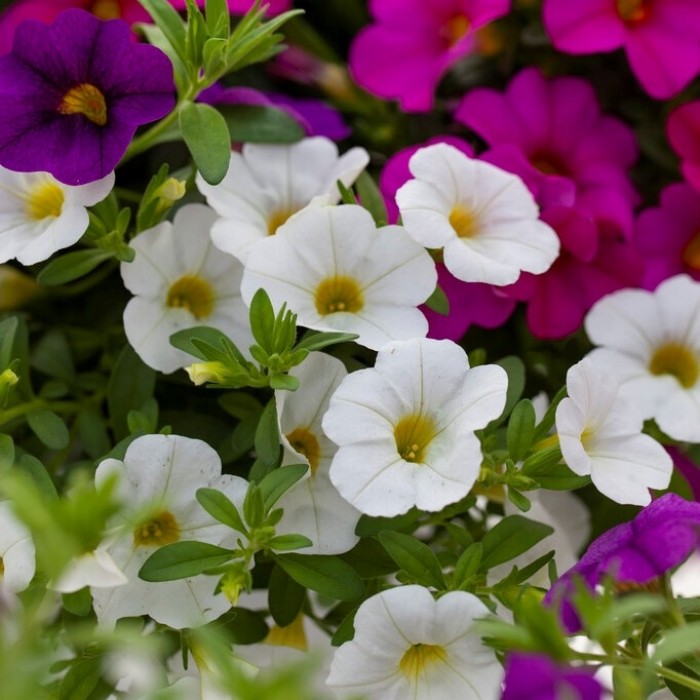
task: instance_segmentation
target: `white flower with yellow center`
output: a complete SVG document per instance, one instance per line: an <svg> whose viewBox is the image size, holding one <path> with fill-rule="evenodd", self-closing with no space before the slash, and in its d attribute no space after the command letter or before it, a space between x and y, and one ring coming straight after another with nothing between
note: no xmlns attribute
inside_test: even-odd
<svg viewBox="0 0 700 700"><path fill-rule="evenodd" d="M458 279L469 282L481 282L501 286L515 282L522 271L538 274L547 271L559 254L559 239L553 229L539 219L539 207L521 179L488 163L474 159L448 144L440 143L420 149L410 158L409 167L413 177L397 191L396 198L403 224L410 235L427 248L443 249L445 267Z"/></svg>
<svg viewBox="0 0 700 700"><path fill-rule="evenodd" d="M422 698L433 700L497 700L501 694L501 683L504 673L493 650L484 645L472 628L476 619L486 617L490 612L475 595L460 591L449 592L436 601L427 589L416 585L408 585L384 591L366 600L359 608L354 620L355 634L354 639L340 646L335 653L327 683L329 687L372 700L399 700Z"/></svg>
<svg viewBox="0 0 700 700"><path fill-rule="evenodd" d="M359 335L357 342L372 349L378 349L389 341L426 336L429 322L418 308L434 290L437 279L435 266L427 251L408 236L401 226L388 226L377 229L370 214L357 204L309 208L301 212L283 226L278 234L255 245L246 264L240 291L248 304L258 288L265 288L276 308L284 302L297 314L300 325L319 330L355 333Z"/></svg>
<svg viewBox="0 0 700 700"><path fill-rule="evenodd" d="M614 377L601 370L587 357L568 370L567 377L568 398L562 400L556 409L556 427L563 457L568 466L578 475L590 475L595 488L612 500L622 504L647 505L651 500L649 489L663 489L668 486L673 469L672 459L662 446L651 437L642 433L642 420L633 410L628 400L621 396Z"/></svg>
<svg viewBox="0 0 700 700"><path fill-rule="evenodd" d="M198 488L213 488L222 491L241 509L248 483L239 477L221 474L221 462L215 450L202 441L175 435L146 435L136 439L128 447L123 461L108 458L97 467L96 482L100 484L115 474L118 479L118 494L125 507L115 525L120 531L107 550L128 578L128 583L111 589L91 588L94 606L99 623L110 625L120 618L148 614L156 621L177 629L199 625L217 618L231 606L224 595L215 595L216 577L203 576L160 583L149 583L138 578L138 571L149 556L161 546L184 540L193 540L218 545L231 535L231 530L214 520L197 502L195 495Z"/></svg>
<svg viewBox="0 0 700 700"><path fill-rule="evenodd" d="M482 460L481 444L473 431L483 428L501 413L505 405L507 376L502 367L487 365L470 368L464 349L450 341L418 339L388 344L378 354L375 367L355 372L346 377L331 398L330 407L322 421L324 431L339 447L330 467L330 479L346 500L363 513L375 516L396 516L415 506L422 510L437 511L467 495L477 478Z"/></svg>
<svg viewBox="0 0 700 700"><path fill-rule="evenodd" d="M226 334L245 351L254 342L248 324L248 313L239 291L243 267L235 258L223 254L211 244L210 229L217 216L212 210L202 204L188 204L178 210L173 223L165 222L138 235L130 244L137 253L132 263L122 263L121 272L126 288L135 295L126 306L124 313L124 328L129 342L145 363L167 374L192 363L192 356L170 345L169 337L177 331L198 326L212 326Z"/></svg>
<svg viewBox="0 0 700 700"><path fill-rule="evenodd" d="M4 588L14 593L20 592L27 588L35 574L35 548L29 530L15 516L9 501L2 501L0 505L0 589Z"/></svg>
<svg viewBox="0 0 700 700"><path fill-rule="evenodd" d="M327 409L331 395L348 374L342 362L326 354L312 352L303 363L289 372L300 380L300 387L296 392L275 391L279 425L285 451L284 464L308 462L310 471L281 497L276 506L284 509L284 515L276 529L277 534L292 533L306 535L314 545L298 551L302 554L338 554L351 549L359 540L354 531L361 514L340 496L329 479L329 468L337 447L323 432L321 421Z"/></svg>
<svg viewBox="0 0 700 700"><path fill-rule="evenodd" d="M197 187L220 217L212 229L212 239L218 248L246 262L251 248L259 241L271 235L294 214L309 205L335 204L340 200L337 181L349 188L368 163L370 157L364 149L356 147L339 157L336 144L325 137L316 136L304 139L291 145L271 145L245 144L241 153L232 152L229 169L223 181L217 185L208 185L198 173L196 181Z"/></svg>
<svg viewBox="0 0 700 700"><path fill-rule="evenodd" d="M86 207L96 204L109 194L114 184L114 173L110 174L100 180L79 186L68 186L58 181L48 173L41 172L19 173L0 167L0 264L16 258L23 265L31 265L45 260L58 250L71 246L79 240L88 227L89 219Z"/></svg>
<svg viewBox="0 0 700 700"><path fill-rule="evenodd" d="M615 378L620 385L620 394L629 400L629 408L644 419L655 419L661 430L673 439L700 443L700 284L686 275L678 275L665 281L653 292L641 290L622 290L604 297L590 311L585 321L586 332L593 343L600 346L589 355L596 364Z"/></svg>

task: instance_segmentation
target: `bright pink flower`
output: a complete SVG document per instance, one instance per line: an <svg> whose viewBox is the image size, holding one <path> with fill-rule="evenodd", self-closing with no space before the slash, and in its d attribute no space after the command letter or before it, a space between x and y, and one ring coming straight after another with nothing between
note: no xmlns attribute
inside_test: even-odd
<svg viewBox="0 0 700 700"><path fill-rule="evenodd" d="M638 217L635 236L637 245L644 258L645 267L642 287L653 291L658 284L669 277L683 273L690 274L695 280L700 280L700 193L684 183L678 183L666 187L661 194L660 206L643 211Z"/></svg>
<svg viewBox="0 0 700 700"><path fill-rule="evenodd" d="M510 0L370 0L369 8L375 22L362 30L355 39L350 50L350 69L357 83L375 95L388 99L398 99L403 110L410 111L427 111L432 108L435 90L441 78L456 61L476 50L475 31L507 13L510 8Z"/></svg>
<svg viewBox="0 0 700 700"><path fill-rule="evenodd" d="M453 277L442 264L437 264L438 284L448 298L450 309L449 316L441 315L422 305L421 310L429 321L429 338L459 340L472 324L488 328L494 328L503 324L510 316L515 306L515 300L505 297L501 289L486 284L474 283L466 283ZM416 151L425 146L442 142L450 144L470 156L474 155L472 147L461 139L449 136L437 136L424 143L403 149L392 156L385 165L380 177L380 187L385 200L390 222L395 222L399 216L395 201L396 191L412 177L408 167L409 160Z"/></svg>
<svg viewBox="0 0 700 700"><path fill-rule="evenodd" d="M670 143L681 159L681 170L688 183L693 186L696 190L700 191L700 101L694 101L681 106L671 113L667 123L667 132Z"/></svg>
<svg viewBox="0 0 700 700"><path fill-rule="evenodd" d="M700 71L700 4L695 0L544 0L543 13L545 27L555 47L564 53L583 54L603 52L624 48L632 71L646 91L654 98L666 99L681 91Z"/></svg>

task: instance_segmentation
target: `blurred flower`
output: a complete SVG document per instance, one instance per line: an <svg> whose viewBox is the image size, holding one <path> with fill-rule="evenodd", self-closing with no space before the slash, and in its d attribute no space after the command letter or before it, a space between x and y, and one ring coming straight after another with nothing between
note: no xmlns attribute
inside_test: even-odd
<svg viewBox="0 0 700 700"><path fill-rule="evenodd" d="M453 64L463 57L478 50L476 31L494 20L507 14L510 8L510 0L371 0L369 8L375 22L362 30L351 45L349 63L351 71L358 84L373 94L389 99L398 99L402 109L406 111L429 111L433 105L435 92L440 80Z"/></svg>
<svg viewBox="0 0 700 700"><path fill-rule="evenodd" d="M35 282L34 278L9 265L0 264L0 311L8 311L17 309L31 302L41 291L39 285Z"/></svg>
<svg viewBox="0 0 700 700"><path fill-rule="evenodd" d="M52 582L47 586L51 589L63 593L71 593L76 592L87 586L98 588L112 588L126 584L129 580L118 564L113 560L108 550L111 542L107 541L102 543L92 551L86 553L70 562L57 581Z"/></svg>
<svg viewBox="0 0 700 700"><path fill-rule="evenodd" d="M23 523L18 520L13 511L9 501L2 501L0 505L0 597L4 588L13 593L20 592L27 588L34 576L35 570L35 548L29 531Z"/></svg>
<svg viewBox="0 0 700 700"><path fill-rule="evenodd" d="M624 47L632 71L648 94L657 99L668 99L684 89L700 71L700 6L692 0L576 0L543 0L543 18L545 27L556 49L569 54L587 54L611 51Z"/></svg>
<svg viewBox="0 0 700 700"><path fill-rule="evenodd" d="M681 170L688 183L700 192L700 99L683 105L671 112L667 122L667 134L671 145L681 159Z"/></svg>
<svg viewBox="0 0 700 700"><path fill-rule="evenodd" d="M357 342L372 349L378 349L389 341L426 336L428 322L416 307L427 299L435 288L436 280L435 266L427 251L407 235L403 228L396 226L377 227L368 211L356 205L308 207L298 213L279 229L277 234L260 241L252 249L245 268L240 291L248 304L259 287L266 289L276 309L285 301L297 315L299 324L316 330L337 331L359 334Z"/></svg>
<svg viewBox="0 0 700 700"><path fill-rule="evenodd" d="M155 47L131 42L128 25L121 20L103 21L82 10L68 9L50 25L28 20L17 28L12 53L0 57L0 100L3 105L3 118L0 122L0 165L16 171L46 171L65 184L79 185L103 178L116 167L127 148L138 126L165 117L175 105L172 65L166 55Z"/></svg>
<svg viewBox="0 0 700 700"><path fill-rule="evenodd" d="M229 170L223 181L215 186L209 185L197 174L197 187L221 218L212 227L212 240L218 248L237 257L245 263L254 245L272 235L294 214L311 204L315 206L336 203L340 198L337 180L349 187L368 164L369 156L363 148L354 148L339 157L337 146L325 137L311 137L291 145L268 145L244 144L242 153L232 152Z"/></svg>
<svg viewBox="0 0 700 700"><path fill-rule="evenodd" d="M364 601L354 617L355 636L336 650L326 684L331 688L357 693L370 700L389 698L430 698L434 700L496 700L500 695L503 672L493 650L483 644L478 634L471 631L475 619L488 615L488 609L475 595L460 591L452 591L435 600L427 589L413 584L383 591Z"/></svg>
<svg viewBox="0 0 700 700"><path fill-rule="evenodd" d="M363 513L392 517L405 512L414 506L426 511L437 511L467 495L477 478L482 460L480 443L473 431L483 428L503 410L508 379L503 369L493 364L471 368L464 350L450 341L416 339L387 344L379 351L374 368L354 372L345 378L333 395L322 423L324 431L340 448L333 459L330 471L331 480L344 498Z"/></svg>

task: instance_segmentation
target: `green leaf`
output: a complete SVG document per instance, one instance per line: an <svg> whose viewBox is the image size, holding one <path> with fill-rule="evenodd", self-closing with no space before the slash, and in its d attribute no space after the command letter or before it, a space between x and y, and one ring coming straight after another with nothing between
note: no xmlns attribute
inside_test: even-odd
<svg viewBox="0 0 700 700"><path fill-rule="evenodd" d="M449 300L443 289L438 285L436 285L435 289L428 299L424 302L426 306L433 311L443 316L448 316L450 312L450 307Z"/></svg>
<svg viewBox="0 0 700 700"><path fill-rule="evenodd" d="M479 571L485 571L499 564L507 562L526 551L553 532L553 528L547 525L533 521L518 515L512 515L506 517L494 526L482 539L483 556Z"/></svg>
<svg viewBox="0 0 700 700"><path fill-rule="evenodd" d="M505 407L500 417L491 422L490 426L499 425L508 416L522 395L525 385L525 366L522 360L516 356L508 356L499 360L495 363L503 368L506 372L508 376L508 383Z"/></svg>
<svg viewBox="0 0 700 700"><path fill-rule="evenodd" d="M243 505L243 513L246 524L253 529L260 527L265 519L264 503L261 490L255 482L250 482L248 488Z"/></svg>
<svg viewBox="0 0 700 700"><path fill-rule="evenodd" d="M49 500L57 498L58 494L54 482L44 466L38 459L28 454L23 454L15 468L28 475L32 480L37 489L43 498Z"/></svg>
<svg viewBox="0 0 700 700"><path fill-rule="evenodd" d="M76 425L79 437L85 451L92 459L97 459L103 456L109 451L111 446L109 439L101 413L91 408L85 408L79 412L76 421Z"/></svg>
<svg viewBox="0 0 700 700"><path fill-rule="evenodd" d="M210 625L218 630L223 628L233 644L252 644L263 641L269 632L269 628L261 614L252 611L245 608L233 607Z"/></svg>
<svg viewBox="0 0 700 700"><path fill-rule="evenodd" d="M54 378L62 381L70 385L75 381L76 374L69 343L64 333L57 329L52 329L42 336L36 344L31 357L31 363L32 367Z"/></svg>
<svg viewBox="0 0 700 700"><path fill-rule="evenodd" d="M251 470L250 479L258 482L268 473L277 467L281 460L282 454L282 448L277 419L276 403L273 397L268 403L262 413L255 434L255 448L257 455L256 470Z"/></svg>
<svg viewBox="0 0 700 700"><path fill-rule="evenodd" d="M216 109L206 104L189 102L180 111L179 121L184 140L192 156L196 166L205 181L212 185L220 184L228 170L231 153L231 146L229 134L224 118Z"/></svg>
<svg viewBox="0 0 700 700"><path fill-rule="evenodd" d="M294 143L304 138L305 132L302 126L286 112L273 107L248 105L221 105L219 109L226 123L230 140L235 142L250 143Z"/></svg>
<svg viewBox="0 0 700 700"><path fill-rule="evenodd" d="M308 464L297 464L280 467L270 472L260 481L259 486L263 496L265 511L267 514L283 494L287 491L306 474L309 468Z"/></svg>
<svg viewBox="0 0 700 700"><path fill-rule="evenodd" d="M3 320L0 324L0 371L4 371L10 364L14 357L13 352L14 341L19 325L18 317L11 316Z"/></svg>
<svg viewBox="0 0 700 700"><path fill-rule="evenodd" d="M331 639L332 646L337 647L348 641L352 640L355 632L354 627L354 618L356 613L356 609L353 609L341 622L337 628Z"/></svg>
<svg viewBox="0 0 700 700"><path fill-rule="evenodd" d="M87 700L99 682L101 677L101 659L98 657L81 659L72 664L70 668L61 681L58 694L58 700Z"/></svg>
<svg viewBox="0 0 700 700"><path fill-rule="evenodd" d="M331 556L295 554L276 555L275 561L285 570L287 574L304 587L314 590L324 596L335 600L350 601L358 600L364 594L364 585L361 578L352 567L337 557Z"/></svg>
<svg viewBox="0 0 700 700"><path fill-rule="evenodd" d="M287 374L277 373L272 373L270 376L270 387L274 390L279 390L294 391L298 389L300 382L298 378Z"/></svg>
<svg viewBox="0 0 700 700"><path fill-rule="evenodd" d="M158 582L175 580L192 577L226 564L232 559L233 551L210 544L192 541L183 541L163 546L154 552L145 562L138 573L141 579L150 582Z"/></svg>
<svg viewBox="0 0 700 700"><path fill-rule="evenodd" d="M535 411L532 402L528 399L522 399L515 406L510 416L506 435L507 445L512 461L517 462L524 458L532 443L536 419Z"/></svg>
<svg viewBox="0 0 700 700"><path fill-rule="evenodd" d="M359 337L357 334L334 332L308 332L300 342L295 345L295 350L304 349L311 351L316 351L332 345L352 341Z"/></svg>
<svg viewBox="0 0 700 700"><path fill-rule="evenodd" d="M358 177L355 182L355 187L362 206L369 211L378 227L381 227L387 224L388 218L384 199L375 181L367 171L363 171Z"/></svg>
<svg viewBox="0 0 700 700"><path fill-rule="evenodd" d="M440 564L434 552L425 544L412 536L388 530L379 534L379 541L396 563L421 585L441 590L446 587Z"/></svg>
<svg viewBox="0 0 700 700"><path fill-rule="evenodd" d="M342 559L352 566L363 579L369 579L387 576L397 571L398 566L377 540L369 538L362 538L351 550L340 555Z"/></svg>
<svg viewBox="0 0 700 700"><path fill-rule="evenodd" d="M63 420L55 413L47 409L38 409L28 413L26 417L30 428L35 434L48 448L57 450L67 447L70 439L70 435L67 427Z"/></svg>
<svg viewBox="0 0 700 700"><path fill-rule="evenodd" d="M228 340L227 336L217 329L205 326L199 326L191 328L178 331L170 336L170 344L175 347L202 360L217 360L222 359L224 351L224 345ZM211 347L215 353L207 353L207 346Z"/></svg>
<svg viewBox="0 0 700 700"><path fill-rule="evenodd" d="M312 546L313 542L308 537L297 534L285 534L272 537L265 545L276 552L284 551L291 551Z"/></svg>
<svg viewBox="0 0 700 700"><path fill-rule="evenodd" d="M535 480L542 488L550 490L574 490L582 487L590 483L590 476L578 476L564 464L560 464L561 452L557 446L535 453L524 462L521 473Z"/></svg>
<svg viewBox="0 0 700 700"><path fill-rule="evenodd" d="M698 651L700 636L700 622L693 622L680 627L669 629L664 631L662 640L658 643L651 657L651 662L657 664L666 664Z"/></svg>
<svg viewBox="0 0 700 700"><path fill-rule="evenodd" d="M247 536L248 532L234 503L223 493L217 490L209 488L199 488L196 493L196 499L205 510L214 518L218 521L239 532Z"/></svg>
<svg viewBox="0 0 700 700"><path fill-rule="evenodd" d="M40 272L37 277L37 283L46 286L56 286L76 280L88 274L105 261L113 257L112 252L104 249L86 249L67 253L49 262Z"/></svg>
<svg viewBox="0 0 700 700"><path fill-rule="evenodd" d="M267 293L264 289L260 288L255 293L251 301L249 313L249 318L252 332L255 339L261 348L268 354L273 354L274 350L275 312L270 299Z"/></svg>
<svg viewBox="0 0 700 700"><path fill-rule="evenodd" d="M662 597L649 594L639 593L611 601L604 614L591 625L590 632L592 639L601 639L608 631L613 630L618 626L628 622L636 615L648 616L663 612L668 606ZM696 636L696 643L700 637Z"/></svg>
<svg viewBox="0 0 700 700"><path fill-rule="evenodd" d="M560 402L567 394L566 386L564 386L556 393L548 407L542 419L536 428L533 438L533 442L536 443L546 437L554 425L555 421L555 416L557 407Z"/></svg>
<svg viewBox="0 0 700 700"><path fill-rule="evenodd" d="M209 35L213 37L227 38L230 26L230 19L228 7L226 0L206 0L205 9L206 25Z"/></svg>
<svg viewBox="0 0 700 700"><path fill-rule="evenodd" d="M166 0L139 0L142 5L147 11L157 26L158 26L178 57L187 65L185 45L186 39L186 28L185 24L179 15Z"/></svg>
<svg viewBox="0 0 700 700"><path fill-rule="evenodd" d="M289 576L282 567L276 564L273 568L270 576L268 590L268 604L270 612L275 622L281 627L287 626L293 622L301 611L306 595L306 589Z"/></svg>
<svg viewBox="0 0 700 700"><path fill-rule="evenodd" d="M0 433L0 471L10 468L14 465L15 457L15 449L13 440L10 435Z"/></svg>
<svg viewBox="0 0 700 700"><path fill-rule="evenodd" d="M63 607L69 612L74 615L82 617L89 615L92 610L92 598L89 587L85 587L72 593L64 594L62 597Z"/></svg>
<svg viewBox="0 0 700 700"><path fill-rule="evenodd" d="M467 548L458 559L453 574L453 584L456 589L460 589L464 586L469 584L472 579L479 569L483 554L483 546L479 543L474 543Z"/></svg>

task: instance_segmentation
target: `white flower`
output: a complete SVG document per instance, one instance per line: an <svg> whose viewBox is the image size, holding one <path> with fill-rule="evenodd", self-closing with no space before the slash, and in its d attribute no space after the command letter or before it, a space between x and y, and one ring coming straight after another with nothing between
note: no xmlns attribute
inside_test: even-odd
<svg viewBox="0 0 700 700"><path fill-rule="evenodd" d="M68 247L77 242L88 227L89 219L86 207L96 204L109 194L114 184L114 172L100 180L79 186L68 186L58 181L48 173L42 172L19 173L0 167L0 264L14 259L27 266L45 260L58 250Z"/></svg>
<svg viewBox="0 0 700 700"><path fill-rule="evenodd" d="M654 418L663 432L676 440L700 442L700 284L684 274L666 280L653 292L641 290L622 290L604 297L590 311L585 321L586 332L593 343L602 347L591 351L590 358L619 382L621 395L630 400L630 407L644 419Z"/></svg>
<svg viewBox="0 0 700 700"><path fill-rule="evenodd" d="M590 475L595 488L614 501L623 504L646 505L652 501L648 489L663 489L668 486L674 466L669 455L657 441L642 432L642 419L635 413L627 400L621 396L615 378L597 368L591 360L586 358L569 369L567 376L567 389L569 397L562 400L556 411L556 427L563 457L568 466L578 475Z"/></svg>
<svg viewBox="0 0 700 700"><path fill-rule="evenodd" d="M429 511L437 511L467 495L476 480L482 460L480 444L473 431L483 428L501 413L505 404L507 377L503 369L492 364L471 369L463 349L451 341L420 339L389 344L378 353L375 368L355 372L346 377L334 394L322 423L324 431L340 448L333 459L330 471L331 480L344 498L359 510L370 515L395 516L414 506Z"/></svg>
<svg viewBox="0 0 700 700"><path fill-rule="evenodd" d="M388 590L371 597L361 605L354 619L355 638L337 649L326 685L373 700L405 700L409 698L429 698L433 700L495 700L500 697L503 671L494 654L471 629L476 618L488 616L488 610L477 597L467 592L452 591L435 601L427 589L413 584Z"/></svg>
<svg viewBox="0 0 700 700"><path fill-rule="evenodd" d="M410 158L409 167L414 178L397 190L396 199L404 225L411 236L427 248L444 248L444 264L457 279L469 282L482 282L502 286L515 282L522 271L538 274L545 272L559 255L559 238L548 225L538 219L539 209L531 194L520 178L485 162L473 159L448 144L440 143L420 149Z"/></svg>
<svg viewBox="0 0 700 700"><path fill-rule="evenodd" d="M124 327L129 342L145 363L155 369L168 373L192 363L193 357L169 344L169 336L179 330L204 325L214 327L226 334L245 351L253 342L248 323L248 314L239 290L243 268L234 257L222 254L211 243L209 232L216 216L212 210L202 204L189 204L178 210L173 223L165 222L138 235L130 245L137 252L133 262L121 264L121 272L126 288L136 295L127 305L124 312Z"/></svg>
<svg viewBox="0 0 700 700"><path fill-rule="evenodd" d="M29 530L17 518L14 514L9 501L2 501L0 505L0 589L5 589L14 593L22 591L27 588L35 573L35 548Z"/></svg>
<svg viewBox="0 0 700 700"><path fill-rule="evenodd" d="M252 250L246 266L241 287L243 298L249 303L258 288L265 288L276 307L286 301L298 317L299 324L313 329L358 333L357 342L374 350L390 341L426 336L428 321L416 307L427 299L434 290L437 279L435 266L427 251L409 237L401 227L388 226L377 229L371 216L365 209L354 204L305 209L285 224L277 235L262 241Z"/></svg>
<svg viewBox="0 0 700 700"><path fill-rule="evenodd" d="M339 158L337 147L331 140L319 136L304 139L292 145L268 145L244 144L242 153L232 152L229 170L223 181L217 186L208 185L198 173L196 183L210 206L222 217L212 228L212 238L216 246L246 262L251 248L254 244L272 234L290 217L308 205L334 204L339 201L338 180L349 187L370 161L368 153L363 148L353 148Z"/></svg>
<svg viewBox="0 0 700 700"><path fill-rule="evenodd" d="M328 407L330 396L348 373L340 360L322 353L311 353L303 363L289 372L300 380L300 387L296 392L275 391L279 425L285 451L284 464L308 462L310 471L278 500L277 507L284 509L284 516L275 529L277 534L292 533L306 535L314 545L298 550L302 554L338 554L351 549L359 540L354 531L361 514L339 495L329 478L329 467L337 448L322 430L321 421Z"/></svg>
<svg viewBox="0 0 700 700"><path fill-rule="evenodd" d="M206 487L221 490L240 508L247 488L246 480L230 475L221 475L221 462L216 452L203 441L175 435L148 435L137 438L129 445L123 462L115 459L104 460L97 468L95 481L99 484L114 474L118 475L118 493L126 509L119 515L123 528L109 548L109 553L128 577L128 583L111 589L92 588L94 608L100 623L110 624L122 617L147 614L157 621L177 629L194 626L217 618L231 606L224 595L214 595L216 577L204 576L160 583L150 583L139 579L138 572L145 561L160 546L183 540L193 540L219 545L232 534L231 530L217 522L199 506L195 498L197 489Z"/></svg>
<svg viewBox="0 0 700 700"><path fill-rule="evenodd" d="M63 593L69 593L78 591L87 586L98 588L111 588L122 585L128 582L128 578L115 562L109 553L108 549L110 545L108 541L100 544L95 550L86 553L70 562L57 581L50 584L48 588Z"/></svg>

